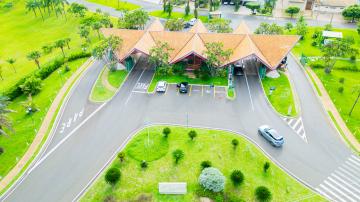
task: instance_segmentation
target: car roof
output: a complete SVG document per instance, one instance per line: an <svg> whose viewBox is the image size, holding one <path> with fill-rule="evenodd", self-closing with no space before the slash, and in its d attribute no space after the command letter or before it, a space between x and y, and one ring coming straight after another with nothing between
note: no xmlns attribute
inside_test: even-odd
<svg viewBox="0 0 360 202"><path fill-rule="evenodd" d="M159 81L158 84L161 85L165 85L166 83L166 81Z"/></svg>
<svg viewBox="0 0 360 202"><path fill-rule="evenodd" d="M268 128L270 129L266 132L270 132L269 133L273 138L277 139L281 139L284 138L280 135L278 133L275 129L271 128Z"/></svg>

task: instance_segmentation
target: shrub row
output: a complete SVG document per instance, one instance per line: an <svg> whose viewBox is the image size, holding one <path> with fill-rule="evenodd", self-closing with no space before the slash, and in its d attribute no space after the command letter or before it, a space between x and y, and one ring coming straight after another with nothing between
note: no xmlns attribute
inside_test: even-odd
<svg viewBox="0 0 360 202"><path fill-rule="evenodd" d="M344 65L335 65L334 69L341 70L351 71L356 72L360 71L360 70L357 66L355 62L354 64ZM310 67L317 69L315 68L324 69L325 67L325 65L323 61L319 60L311 62L309 64Z"/></svg>
<svg viewBox="0 0 360 202"><path fill-rule="evenodd" d="M14 85L4 92L5 96L9 97L10 101L22 95L22 91L20 87L24 82L25 82L26 78L33 76L40 78L42 80L46 79L49 75L55 71L67 62L73 61L81 58L90 57L92 53L86 52L78 52L70 55L66 58L58 58L49 63L45 64L42 68L37 70L26 76L22 78Z"/></svg>

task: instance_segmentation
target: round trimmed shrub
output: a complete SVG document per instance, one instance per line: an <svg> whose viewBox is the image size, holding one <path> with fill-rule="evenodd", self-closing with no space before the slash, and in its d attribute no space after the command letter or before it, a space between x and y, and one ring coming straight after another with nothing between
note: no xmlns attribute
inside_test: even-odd
<svg viewBox="0 0 360 202"><path fill-rule="evenodd" d="M345 79L346 78L341 77L339 80L340 83L344 83Z"/></svg>
<svg viewBox="0 0 360 202"><path fill-rule="evenodd" d="M204 168L199 177L199 181L200 185L204 187L207 191L208 190L215 192L220 192L224 190L225 184L225 178L223 174L217 169L212 167L208 167L210 168Z"/></svg>
<svg viewBox="0 0 360 202"><path fill-rule="evenodd" d="M232 142L231 142L234 148L235 149L236 149L239 143L240 142L236 139L233 139Z"/></svg>
<svg viewBox="0 0 360 202"><path fill-rule="evenodd" d="M117 168L113 167L113 168L108 169L105 175L105 181L110 184L113 185L115 184L120 180L121 174L120 170Z"/></svg>
<svg viewBox="0 0 360 202"><path fill-rule="evenodd" d="M211 161L203 161L202 160L201 165L202 170L206 168L213 166L212 165Z"/></svg>
<svg viewBox="0 0 360 202"><path fill-rule="evenodd" d="M244 176L242 172L239 170L235 170L232 172L230 177L234 185L238 185L242 184L244 180Z"/></svg>
<svg viewBox="0 0 360 202"><path fill-rule="evenodd" d="M197 138L197 132L193 130L192 130L190 131L189 131L188 135L192 141L196 136Z"/></svg>
<svg viewBox="0 0 360 202"><path fill-rule="evenodd" d="M0 155L4 153L4 151L3 147L0 147Z"/></svg>
<svg viewBox="0 0 360 202"><path fill-rule="evenodd" d="M170 128L169 127L165 127L162 132L165 138L169 137L168 136L171 132Z"/></svg>
<svg viewBox="0 0 360 202"><path fill-rule="evenodd" d="M125 159L125 153L123 152L119 152L117 156L119 158L120 162L123 162Z"/></svg>
<svg viewBox="0 0 360 202"><path fill-rule="evenodd" d="M263 186L260 186L255 189L255 195L257 200L263 202L271 201L272 197L272 195L270 191L267 187Z"/></svg>
<svg viewBox="0 0 360 202"><path fill-rule="evenodd" d="M267 171L270 167L270 163L269 162L265 162L263 166L263 170L266 174Z"/></svg>
<svg viewBox="0 0 360 202"><path fill-rule="evenodd" d="M148 163L144 160L142 160L142 162L140 164L141 168L146 169L148 167Z"/></svg>
<svg viewBox="0 0 360 202"><path fill-rule="evenodd" d="M338 88L338 92L341 93L343 93L344 89L345 88L341 86L341 87Z"/></svg>
<svg viewBox="0 0 360 202"><path fill-rule="evenodd" d="M177 149L175 150L174 150L172 154L173 154L173 157L175 161L175 164L179 164L178 163L184 156L184 152L182 150L178 149Z"/></svg>

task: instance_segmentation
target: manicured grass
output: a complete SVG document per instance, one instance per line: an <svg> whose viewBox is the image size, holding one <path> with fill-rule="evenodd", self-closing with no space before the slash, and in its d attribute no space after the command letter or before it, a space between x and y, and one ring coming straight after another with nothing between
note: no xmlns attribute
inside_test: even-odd
<svg viewBox="0 0 360 202"><path fill-rule="evenodd" d="M356 85L360 85L360 72L354 72L350 71L338 70L334 69L330 74L326 74L323 69L313 69L314 71L323 83L327 91L340 114L343 119L352 133L354 134L358 141L360 141L360 102L354 109L351 118L348 114L358 94L353 92ZM343 94L338 91L339 87L343 87L344 89ZM339 82L340 78L344 78L345 80L343 84Z"/></svg>
<svg viewBox="0 0 360 202"><path fill-rule="evenodd" d="M0 136L0 145L4 148L5 152L0 157L1 166L0 167L0 176L4 176L11 170L26 151L34 138L36 133L42 122L42 120L56 95L59 90L68 78L84 63L86 59L80 59L68 63L71 70L68 72L64 72L64 67L61 67L59 73L57 70L42 82L42 89L40 93L32 97L34 102L39 110L39 111L31 115L26 115L24 106L21 104L27 100L27 96L22 96L15 99L8 107L16 112L9 115L13 125L14 132L9 132L11 137Z"/></svg>
<svg viewBox="0 0 360 202"><path fill-rule="evenodd" d="M108 75L108 80L111 85L116 88L120 87L126 77L128 73L126 70L118 70L114 71L110 71Z"/></svg>
<svg viewBox="0 0 360 202"><path fill-rule="evenodd" d="M131 3L125 1L111 0L87 0L87 1L103 5L107 6L112 7L118 10L134 10L140 8L141 8L141 6Z"/></svg>
<svg viewBox="0 0 360 202"><path fill-rule="evenodd" d="M105 101L111 98L115 93L115 91L111 91L113 90L107 88L103 83L101 78L104 71L106 67L104 67L104 69L99 76L91 92L90 99L93 101L100 102Z"/></svg>
<svg viewBox="0 0 360 202"><path fill-rule="evenodd" d="M172 12L171 16L169 18L168 13L165 13L161 10L157 10L149 13L149 15L156 17L168 19L175 19L182 18L186 21L190 20L190 19L194 18L194 16L193 14L189 14L187 17L183 12ZM208 21L208 17L206 16L199 16L199 18L203 23L207 23Z"/></svg>
<svg viewBox="0 0 360 202"><path fill-rule="evenodd" d="M283 73L280 72L280 77L274 79L266 77L262 80L262 82L264 89L266 95L273 106L280 114L287 116L295 116L297 115L297 111L295 106L294 97L288 77ZM275 90L270 95L270 88L275 86ZM290 112L289 114L289 110L291 110Z"/></svg>
<svg viewBox="0 0 360 202"><path fill-rule="evenodd" d="M201 171L200 164L203 161L208 160L212 162L212 166L217 168L225 175L226 179L225 189L224 193L234 201L255 201L254 190L257 186L263 185L268 187L271 191L273 196L273 201L295 201L302 198L308 198L303 201L325 201L324 199L298 182L272 163L267 173L263 173L263 165L266 161L271 162L260 150L251 143L242 137L225 131L194 129L198 134L194 141L190 140L187 134L189 129L178 127L171 127L171 133L167 140L161 135L162 127L151 127L149 130L149 137L146 129L138 133L123 150L126 155L125 160L122 164L117 158L109 166L119 168L122 174L120 182L113 187L105 182L103 172L81 200L84 201L103 201L107 197L113 197L118 201L135 201L141 196L151 197L151 201L198 201L200 196L206 195L214 198L216 195L208 192L204 192L197 182ZM158 192L158 182L187 182L187 194L183 195L160 195ZM238 187L234 187L229 177L231 172L235 169L239 169L244 173L245 177L244 183ZM185 156L176 166L172 157L172 152L177 149L183 149ZM133 152L140 153L136 157L147 159L149 164L147 169L144 170L140 168L140 161L133 158ZM239 139L239 144L238 149L234 150L231 143L232 139ZM145 148L148 152L146 156L143 156ZM160 147L159 152L156 149Z"/></svg>
<svg viewBox="0 0 360 202"><path fill-rule="evenodd" d="M294 47L293 52L295 55L299 57L303 53L307 56L322 56L322 53L319 47L315 47L310 44L314 41L312 38L312 36L317 28L319 30L323 30L323 28L322 27L310 27L308 28L308 32L305 36L305 40L300 40L298 44ZM356 40L355 41L354 47L358 47L359 51L360 49L360 38L356 30L357 29L334 29L331 31L336 31L341 32L343 33L343 37L352 37ZM289 33L294 34L296 34L295 29L294 29Z"/></svg>
<svg viewBox="0 0 360 202"><path fill-rule="evenodd" d="M53 12L50 17L46 12L45 20L42 20L40 16L35 17L33 13L25 11L25 0L20 0L18 1L12 1L14 6L10 9L6 9L0 6L0 23L1 27L0 32L0 64L3 68L3 74L4 80L0 80L0 93L12 86L20 79L37 69L36 65L33 61L29 61L26 57L29 52L36 50L42 51L41 47L45 45L51 45L57 40L67 38L71 38L70 49L65 48L66 55L68 55L72 52L80 52L80 46L84 41L79 37L78 30L80 19L75 17L69 13L66 14L67 18L61 17L57 18ZM61 56L61 49L55 48L51 54L43 55L40 59L40 64L44 64L52 60L57 57ZM5 61L10 58L16 59L15 66L17 72L15 73L12 67ZM92 41L98 40L94 31L91 35Z"/></svg>
<svg viewBox="0 0 360 202"><path fill-rule="evenodd" d="M216 77L212 77L208 80L206 80L206 81L199 78L190 78L185 75L181 76L179 75L165 76L161 76L157 74L155 74L148 89L148 92L153 92L159 80L160 81L166 81L169 83L174 83L185 82L189 82L189 84L209 85L212 84L219 86L226 86L228 85L228 81L227 78Z"/></svg>
<svg viewBox="0 0 360 202"><path fill-rule="evenodd" d="M318 86L313 77L308 71L309 70L304 70L308 73L307 74L310 78L313 84L314 85L317 92L319 96L322 96L322 94Z"/></svg>

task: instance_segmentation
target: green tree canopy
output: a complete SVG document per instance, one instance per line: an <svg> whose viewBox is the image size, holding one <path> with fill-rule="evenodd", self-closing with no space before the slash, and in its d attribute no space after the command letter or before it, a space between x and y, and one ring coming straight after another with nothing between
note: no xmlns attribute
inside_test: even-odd
<svg viewBox="0 0 360 202"><path fill-rule="evenodd" d="M260 9L260 4L256 2L249 2L245 4L246 8L250 9L254 15L255 14L257 13L255 11L259 9Z"/></svg>
<svg viewBox="0 0 360 202"><path fill-rule="evenodd" d="M231 54L232 54L232 50L230 49L224 50L223 45L221 42L214 42L210 43L206 43L205 45L206 49L204 53L207 57L207 58L206 62L211 71L214 68L219 68L224 62L228 61ZM212 74L214 73L213 71Z"/></svg>
<svg viewBox="0 0 360 202"><path fill-rule="evenodd" d="M352 19L351 20L352 22L356 22L354 21L360 19L360 5L356 4L354 5L350 6L344 9L342 13L342 15L346 18Z"/></svg>
<svg viewBox="0 0 360 202"><path fill-rule="evenodd" d="M41 53L38 51L34 51L30 52L27 56L28 61L29 60L33 60L36 64L39 69L40 69L40 65L39 58L41 57Z"/></svg>
<svg viewBox="0 0 360 202"><path fill-rule="evenodd" d="M34 95L40 92L42 87L41 79L34 76L30 76L32 77L27 78L21 86L20 84L20 87L23 93L27 95Z"/></svg>
<svg viewBox="0 0 360 202"><path fill-rule="evenodd" d="M208 26L210 31L220 33L228 33L232 32L232 28L230 26L231 21L227 19L219 18L214 18L209 21Z"/></svg>
<svg viewBox="0 0 360 202"><path fill-rule="evenodd" d="M87 9L85 6L77 3L72 3L69 8L68 11L69 12L74 14L75 16L80 17L84 17L86 13Z"/></svg>
<svg viewBox="0 0 360 202"><path fill-rule="evenodd" d="M151 48L149 52L150 52L149 61L151 64L155 65L156 69L158 67L163 67L168 65L168 63L170 56L170 52L174 50L175 49L171 48L167 42L156 41L155 46Z"/></svg>
<svg viewBox="0 0 360 202"><path fill-rule="evenodd" d="M181 18L177 18L179 19L171 19L167 20L165 24L165 28L171 31L179 31L183 29L184 20Z"/></svg>
<svg viewBox="0 0 360 202"><path fill-rule="evenodd" d="M307 28L307 22L306 22L304 17L302 15L298 20L295 27L296 31L296 34L301 36L301 39L304 39L305 36L308 31Z"/></svg>
<svg viewBox="0 0 360 202"><path fill-rule="evenodd" d="M14 111L9 109L8 106L10 103L9 98L5 96L1 96L0 94L0 135L7 135L7 134L4 130L5 128L9 130L12 130L12 125L10 120L8 116L6 116L10 113L14 112Z"/></svg>
<svg viewBox="0 0 360 202"><path fill-rule="evenodd" d="M294 15L299 13L300 9L300 8L295 6L291 6L289 7L284 11L287 13L291 16L292 19Z"/></svg>
<svg viewBox="0 0 360 202"><path fill-rule="evenodd" d="M275 23L270 24L268 23L262 22L259 26L255 31L255 34L268 34L270 35L283 34L283 28Z"/></svg>
<svg viewBox="0 0 360 202"><path fill-rule="evenodd" d="M98 45L93 49L92 54L94 57L100 60L103 59L111 66L113 65L116 60L115 55L115 50L122 46L123 41L120 37L111 35L111 36L100 41Z"/></svg>
<svg viewBox="0 0 360 202"><path fill-rule="evenodd" d="M125 12L125 13L124 17L119 19L119 26L120 28L133 29L144 29L144 28L146 24L149 19L149 16L147 12L142 9L137 9L137 10Z"/></svg>

